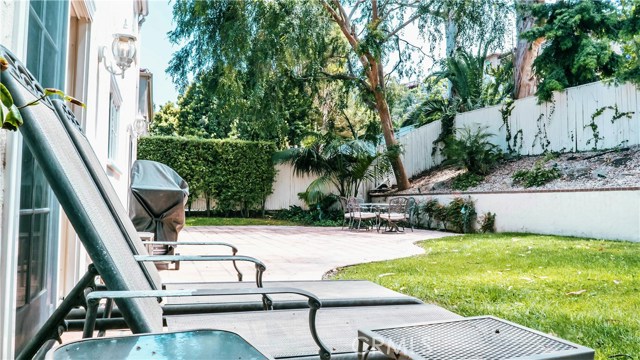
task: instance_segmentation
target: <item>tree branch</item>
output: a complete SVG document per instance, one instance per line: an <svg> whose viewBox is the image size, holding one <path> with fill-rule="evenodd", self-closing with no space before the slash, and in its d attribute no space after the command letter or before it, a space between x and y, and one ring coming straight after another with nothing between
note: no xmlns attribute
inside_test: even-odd
<svg viewBox="0 0 640 360"><path fill-rule="evenodd" d="M384 41L386 41L397 34L400 31L413 22L417 19L423 15L419 12L414 13L409 19L394 30L388 34Z"/></svg>
<svg viewBox="0 0 640 360"><path fill-rule="evenodd" d="M339 16L335 11L326 1L322 1L322 3L323 7L327 10L335 22L339 24L341 23L341 20Z"/></svg>
<svg viewBox="0 0 640 360"><path fill-rule="evenodd" d="M407 41L407 40L400 38L397 39L399 40L397 41L402 42L408 46L413 48L413 49L417 50L424 56L430 56L422 50L422 48Z"/></svg>
<svg viewBox="0 0 640 360"><path fill-rule="evenodd" d="M330 78L334 79L343 80L348 80L359 81L362 80L358 77L348 74L340 73L342 74L332 74L326 71L320 71L320 73Z"/></svg>
<svg viewBox="0 0 640 360"><path fill-rule="evenodd" d="M323 7L330 13L334 20L339 26L343 34L351 46L353 51L357 53L359 42L356 36L350 27L348 22L345 20L343 21L333 8L328 4L326 0L323 0L322 3ZM369 59L363 55L358 57L362 65L365 70L370 66ZM336 2L340 12L344 13L344 10L337 0L333 0L334 4Z"/></svg>
<svg viewBox="0 0 640 360"><path fill-rule="evenodd" d="M345 24L349 25L349 19L346 13L346 12L338 0L332 0L332 1L337 8Z"/></svg>
<svg viewBox="0 0 640 360"><path fill-rule="evenodd" d="M379 18L377 2L377 0L371 0L372 10L372 22L377 22L377 21Z"/></svg>
<svg viewBox="0 0 640 360"><path fill-rule="evenodd" d="M351 11L348 16L348 20L350 21L352 17L355 13L360 4L364 3L366 1L364 0L358 0L354 5Z"/></svg>

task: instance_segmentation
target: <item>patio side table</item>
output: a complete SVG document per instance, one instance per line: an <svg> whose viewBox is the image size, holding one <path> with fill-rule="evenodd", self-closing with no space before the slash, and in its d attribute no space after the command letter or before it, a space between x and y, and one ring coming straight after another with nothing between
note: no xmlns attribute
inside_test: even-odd
<svg viewBox="0 0 640 360"><path fill-rule="evenodd" d="M150 359L165 360L218 359L268 360L273 358L265 355L238 335L232 332L217 330L191 330L193 331L146 334L101 338L91 338L68 343L50 350L46 355L45 359L60 360L83 359L99 360L106 359Z"/></svg>
<svg viewBox="0 0 640 360"><path fill-rule="evenodd" d="M358 359L364 360L373 348L378 349L390 358L399 359L427 360L456 359L489 359L493 360L506 359L533 359L594 360L594 350L491 316L481 316L398 327L382 329L364 329L358 331ZM368 349L363 351L364 343L368 344Z"/></svg>

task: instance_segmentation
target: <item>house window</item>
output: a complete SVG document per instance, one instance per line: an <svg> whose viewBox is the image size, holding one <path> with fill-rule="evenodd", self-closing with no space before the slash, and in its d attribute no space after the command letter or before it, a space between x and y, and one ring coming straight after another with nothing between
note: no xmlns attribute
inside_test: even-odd
<svg viewBox="0 0 640 360"><path fill-rule="evenodd" d="M118 157L118 152L119 138L118 140L120 121L120 110L122 99L115 79L112 75L111 84L110 100L109 102L110 106L109 111L109 123L108 156L109 160L114 160Z"/></svg>
<svg viewBox="0 0 640 360"><path fill-rule="evenodd" d="M24 142L21 157L19 225L18 248L16 275L16 289L15 348L18 353L41 327L56 305L56 272L58 268L58 239L59 207L42 171ZM26 61L27 67L44 87L65 88L65 67L68 11L69 3L65 1L34 1L29 1L28 30Z"/></svg>

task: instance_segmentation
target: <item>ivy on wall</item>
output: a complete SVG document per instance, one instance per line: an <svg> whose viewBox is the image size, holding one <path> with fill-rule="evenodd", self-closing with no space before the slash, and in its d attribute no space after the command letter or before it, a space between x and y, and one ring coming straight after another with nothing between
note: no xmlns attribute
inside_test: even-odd
<svg viewBox="0 0 640 360"><path fill-rule="evenodd" d="M499 126L501 130L504 126L506 129L505 139L507 146L507 153L510 155L515 155L519 154L522 148L522 141L523 133L521 128L513 135L512 132L509 120L513 109L515 105L514 101L511 99L507 99L500 110L503 125Z"/></svg>
<svg viewBox="0 0 640 360"><path fill-rule="evenodd" d="M215 203L215 210L223 212L240 211L243 216L248 216L251 210L262 209L266 198L272 191L276 172L272 160L272 156L276 150L275 144L268 142L260 142L233 140L196 139L160 136L142 137L138 143L138 159L157 161L170 166L188 182L191 194L190 199L207 198L207 212L212 208L211 204Z"/></svg>
<svg viewBox="0 0 640 360"><path fill-rule="evenodd" d="M596 119L603 114L606 110L610 110L615 111L611 119L612 124L619 119L625 117L630 120L635 112L631 111L627 112L620 112L616 103L612 106L605 106L598 109L591 115L591 119L590 123L584 126L585 129L589 127L592 131L593 137L587 140L586 145L588 145L593 141L594 146L593 146L592 150L596 151L598 148L598 142L605 139L602 136L601 138L598 126L596 123Z"/></svg>

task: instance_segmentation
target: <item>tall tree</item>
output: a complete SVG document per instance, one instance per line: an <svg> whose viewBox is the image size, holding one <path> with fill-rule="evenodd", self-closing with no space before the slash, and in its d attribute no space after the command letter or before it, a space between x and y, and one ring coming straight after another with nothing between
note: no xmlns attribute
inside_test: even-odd
<svg viewBox="0 0 640 360"><path fill-rule="evenodd" d="M620 40L625 61L619 70L616 76L623 81L631 81L640 87L640 1L636 0L623 0L622 3L623 14L622 19L622 27L620 35Z"/></svg>
<svg viewBox="0 0 640 360"><path fill-rule="evenodd" d="M306 80L311 94L317 94L316 82L323 80L337 80L361 91L361 100L377 112L386 146L393 155L391 162L399 189L407 189L410 185L400 155L400 149L394 137L393 126L386 90L386 82L393 76L403 77L419 71L425 54L421 48L407 40L403 33L410 26L414 26L426 37L430 38L433 51L437 40L441 38L445 20L452 14L459 20L476 9L501 9L508 0L387 0L380 3L376 0L323 0L316 2L303 2L295 0L267 1L226 0L210 1L184 0L174 4L175 30L170 33L170 40L183 46L173 57L168 70L179 84L187 82L190 74L209 72L214 68L223 68L226 74L233 74L247 91L238 92L243 111L256 117L271 115L266 120L288 113L283 107L285 97L264 96L278 93L283 88L290 89L293 80ZM479 27L474 30L477 35L492 29ZM465 31L464 21L459 21L460 32Z"/></svg>
<svg viewBox="0 0 640 360"><path fill-rule="evenodd" d="M461 24L467 24L481 18L479 9L485 9L487 4L491 9L506 9L505 3L498 0L485 1L481 0L467 1L450 0L446 1L423 1L390 0L379 2L375 0L323 0L322 5L339 28L351 47L350 55L355 56L355 62L349 62L349 73L341 75L358 81L365 93L369 94L379 115L383 134L387 148L392 151L391 164L399 189L409 188L410 184L400 157L400 151L393 151L399 148L394 136L390 109L386 92L387 77L397 71L401 76L416 71L412 60L416 47L403 37L403 31L410 26L415 26L434 41L441 36L441 27L447 23L447 38L456 39L462 29ZM386 71L385 66L392 55L398 60L390 67L391 71ZM475 26L468 26L470 31Z"/></svg>
<svg viewBox="0 0 640 360"><path fill-rule="evenodd" d="M540 80L536 94L541 102L551 100L554 91L560 91L568 87L575 86L611 77L615 74L623 60L622 56L613 50L613 43L618 40L621 24L620 8L611 2L600 0L562 0L555 3L532 5L531 12L538 20L537 26L521 35L525 40L532 41L541 38L547 39L543 49L533 63L535 74Z"/></svg>
<svg viewBox="0 0 640 360"><path fill-rule="evenodd" d="M178 131L179 123L179 109L173 102L169 101L167 103L161 106L159 110L154 115L153 120L150 124L150 134L154 135L175 136L179 135Z"/></svg>
<svg viewBox="0 0 640 360"><path fill-rule="evenodd" d="M517 43L515 51L514 64L514 99L518 99L533 95L535 94L537 87L537 81L533 72L533 63L539 51L544 38L539 38L532 41L520 37L520 35L531 29L535 23L535 19L531 13L530 8L531 4L542 4L545 0L516 0L516 29Z"/></svg>
<svg viewBox="0 0 640 360"><path fill-rule="evenodd" d="M173 54L168 71L183 90L194 78L196 84L201 83L202 100L195 103L206 107L209 132L218 131L241 139L274 141L282 147L300 142L302 133L309 131L320 117L317 107L313 104L318 85L305 79L316 79L319 70L329 63L335 61L332 55L332 46L339 46L331 32L328 22L317 21L319 6L305 6L302 2L290 0L278 1L235 1L231 0L205 1L190 0L175 2L173 10L176 27L169 35L171 41L181 45L181 49Z"/></svg>

